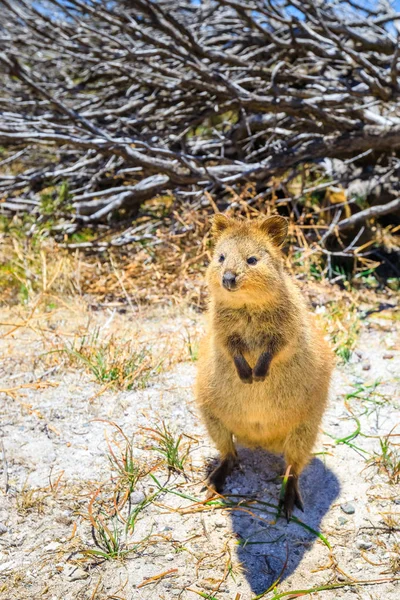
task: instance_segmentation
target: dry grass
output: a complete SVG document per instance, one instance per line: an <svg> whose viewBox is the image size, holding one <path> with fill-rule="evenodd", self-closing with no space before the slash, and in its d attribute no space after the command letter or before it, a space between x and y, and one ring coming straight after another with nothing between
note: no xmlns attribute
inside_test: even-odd
<svg viewBox="0 0 400 600"><path fill-rule="evenodd" d="M54 294L66 296L73 296L80 292L82 257L67 252L62 248L51 238L42 233L32 237L27 237L20 223L16 221L15 225L4 227L0 226L0 303L7 305L14 304L27 305L35 302L39 294Z"/></svg>
<svg viewBox="0 0 400 600"><path fill-rule="evenodd" d="M140 319L140 313L134 313L130 319L114 308L104 311L93 311L78 298L65 300L55 295L40 294L34 304L5 311L0 322L2 343L13 345L12 367L15 373L34 373L35 382L38 372L42 374L36 383L3 385L0 390L19 402L20 390L58 384L47 381L47 375L43 380L43 373L57 373L60 369L84 371L102 386L100 393L110 388L125 390L140 389L147 387L153 378L162 371L166 372L178 363L195 359L201 330L201 323L183 314L179 325L169 325L168 314L171 309L147 311L145 319ZM157 324L161 318L164 324L160 329ZM53 303L51 308L47 307L50 299ZM15 345L13 340L21 340ZM29 405L24 405L29 410Z"/></svg>
<svg viewBox="0 0 400 600"><path fill-rule="evenodd" d="M66 240L69 251L54 242L47 230L37 229L35 235L28 237L23 233L23 225L17 218L11 223L4 224L0 239L0 280L3 284L0 299L3 303L21 302L29 306L36 304L42 312L52 311L62 297L74 297L93 307L109 307L139 312L144 305L176 306L183 303L201 309L205 306L206 291L204 283L204 271L210 258L211 242L209 235L210 218L217 208L212 197L206 194L207 203L182 203L178 205L170 197L162 196L146 202L129 233L138 233L129 246L112 246L119 234L109 231L99 237L92 231L81 231L74 240ZM344 363L349 360L358 336L360 316L357 307L360 299L345 272L339 272L336 278L345 289L333 286L326 281L328 273L317 246L308 244L305 234L310 226L295 220L292 214L287 249L287 267L298 280L307 294L314 283L330 298L325 304L324 323L336 354ZM117 336L106 338L91 331L59 345L57 349L71 366L79 364L92 373L97 381L127 389L146 385L147 381L160 367L159 357L153 356L151 347ZM227 198L231 213L253 218L277 209L281 205L279 199L273 195L266 205L262 195L257 196L251 186L245 186L239 195L232 190ZM369 285L375 265L355 261L352 283L356 286ZM191 360L196 360L198 351L197 341L189 330L182 333ZM328 225L325 212L320 214L314 229L321 234ZM305 204L311 213L317 215L315 202L306 193Z"/></svg>
<svg viewBox="0 0 400 600"><path fill-rule="evenodd" d="M334 351L339 358L345 363L349 361L357 341L360 328L360 316L355 298L350 301L346 294L343 298L338 297L325 305L325 312L323 313L325 329L326 329Z"/></svg>
<svg viewBox="0 0 400 600"><path fill-rule="evenodd" d="M99 327L95 327L92 332L79 337L75 337L71 340L66 340L62 348L53 352L66 355L68 366L83 366L87 372L91 373L98 383L107 384L128 390L146 387L150 378L161 370L162 358L155 359L148 344L129 339L118 338L113 334L102 337Z"/></svg>
<svg viewBox="0 0 400 600"><path fill-rule="evenodd" d="M0 301L7 305L17 303L30 309L34 307L36 321L40 313L49 315L63 303L63 299L75 298L82 305L94 308L103 307L140 313L144 305L176 306L183 303L203 309L205 305L204 271L210 257L209 220L209 209L194 208L187 205L182 212L172 210L152 232L150 238L134 243L131 247L103 248L101 253L85 249L70 251L62 248L44 233L28 238L22 234L18 223L1 234L0 255ZM146 385L146 379L160 367L148 346L129 340L122 340L120 335L106 339L91 330L80 332L73 341L67 340L52 349L64 352L64 360L72 365L79 364L92 373L96 380L124 387ZM340 305L335 302L345 293L324 283L324 274L318 270L318 286L335 298L330 302L328 330L338 355L347 361L357 337L357 310L345 297ZM300 230L292 225L288 250L288 266L300 282L316 273L313 255L304 250L301 261L296 259L293 242L297 243ZM154 220L165 208L163 199L156 199L145 206L152 214L139 218L137 226L153 227ZM241 197L234 197L237 208L254 217L259 214L259 208L248 206L245 202L251 196L248 189ZM180 333L185 339L186 351L194 362L197 358L198 346L190 330Z"/></svg>
<svg viewBox="0 0 400 600"><path fill-rule="evenodd" d="M400 483L400 452L399 448L400 444L396 443L391 440L391 433L389 435L383 438L379 438L379 450L374 452L374 456L370 459L369 464L373 466L382 474L386 477L390 484L397 485Z"/></svg>
<svg viewBox="0 0 400 600"><path fill-rule="evenodd" d="M16 216L11 222L3 218L0 230L0 283L4 284L2 302L32 301L38 293L75 294L86 294L98 303L105 304L116 302L134 307L150 304L176 305L183 303L202 308L205 300L204 271L210 257L211 243L209 235L210 219L218 209L213 198L207 192L201 201L179 202L168 196L157 196L143 205L137 218L126 231L126 222L116 223L114 229L100 233L85 228L57 246L50 234L52 224L46 221L46 226L35 226L33 235L27 236L28 224ZM326 205L313 201L313 192L305 192L300 203L304 214L299 220L286 200L279 200L274 191L276 185L272 182L269 197L256 193L252 186L243 186L239 194L230 189L225 198L230 214L252 218L280 211L287 212L290 222L287 249L287 266L300 279L322 282L332 276L344 287L376 287L378 283L373 274L378 263L356 255L347 270L327 263L317 241L330 225L329 212L320 209ZM118 245L122 234L134 240L128 245ZM316 236L316 242L309 242L307 234L311 230ZM307 177L318 182L318 173L308 173ZM308 187L303 180L299 188L303 190Z"/></svg>
<svg viewBox="0 0 400 600"><path fill-rule="evenodd" d="M26 483L22 489L17 495L16 500L16 507L19 514L24 515L30 512L34 512L39 515L44 513L45 507L45 501L49 494L47 490L39 489L33 489L29 487Z"/></svg>
<svg viewBox="0 0 400 600"><path fill-rule="evenodd" d="M122 429L116 424L112 422L106 422L112 429L113 434L111 439L106 436L109 462L111 467L110 477L103 485L92 492L87 508L81 515L90 525L95 548L81 548L82 556L92 560L122 560L132 553L140 550L151 542L151 533L138 541L133 539L136 523L144 510L154 502L160 492L143 494L143 499L136 504L132 504L131 497L136 490L138 485L156 466L156 460L149 458L146 464L135 459L132 452L132 442Z"/></svg>

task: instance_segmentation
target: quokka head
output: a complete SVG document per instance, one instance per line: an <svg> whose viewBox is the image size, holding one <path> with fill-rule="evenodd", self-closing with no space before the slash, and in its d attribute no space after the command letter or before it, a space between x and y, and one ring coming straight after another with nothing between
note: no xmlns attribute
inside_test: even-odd
<svg viewBox="0 0 400 600"><path fill-rule="evenodd" d="M282 258L280 249L286 239L288 228L287 220L279 215L266 218L262 218L252 221L240 221L218 213L213 220L211 232L215 246L212 260L207 271L207 281L211 294L215 299L232 306L238 306L246 304L261 305L278 296L282 283Z"/></svg>

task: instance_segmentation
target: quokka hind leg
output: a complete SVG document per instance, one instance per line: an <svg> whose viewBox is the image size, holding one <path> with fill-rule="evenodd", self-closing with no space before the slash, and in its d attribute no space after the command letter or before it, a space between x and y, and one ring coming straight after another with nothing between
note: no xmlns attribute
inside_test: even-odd
<svg viewBox="0 0 400 600"><path fill-rule="evenodd" d="M209 490L208 497L213 496L215 492L221 493L226 479L233 469L238 463L238 456L233 442L232 433L222 424L220 420L213 416L204 406L202 409L203 418L209 434L216 446L220 454L221 459L220 463L211 473L208 478Z"/></svg>
<svg viewBox="0 0 400 600"><path fill-rule="evenodd" d="M317 436L319 420L317 424L305 423L293 430L286 439L284 446L284 454L287 467L290 467L283 498L279 499L288 523L292 515L295 506L304 512L304 507L299 487L299 477L302 471L311 458L311 452Z"/></svg>

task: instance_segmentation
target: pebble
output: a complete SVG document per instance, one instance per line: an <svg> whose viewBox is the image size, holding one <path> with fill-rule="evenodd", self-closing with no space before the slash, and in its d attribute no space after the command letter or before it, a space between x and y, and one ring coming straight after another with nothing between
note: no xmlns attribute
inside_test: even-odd
<svg viewBox="0 0 400 600"><path fill-rule="evenodd" d="M13 570L15 568L16 564L14 561L8 561L6 562L2 562L4 563L0 564L0 573L4 573L4 572Z"/></svg>
<svg viewBox="0 0 400 600"><path fill-rule="evenodd" d="M69 581L75 581L84 579L88 578L89 574L81 568L70 567L68 572L67 573L67 574Z"/></svg>
<svg viewBox="0 0 400 600"><path fill-rule="evenodd" d="M168 561L173 561L175 559L175 555L171 553L170 553L166 555L165 558Z"/></svg>
<svg viewBox="0 0 400 600"><path fill-rule="evenodd" d="M130 500L132 504L139 504L144 501L146 496L145 495L142 491L133 491L130 496Z"/></svg>
<svg viewBox="0 0 400 600"><path fill-rule="evenodd" d="M392 359L394 355L391 353L387 353L383 354L383 359Z"/></svg>
<svg viewBox="0 0 400 600"><path fill-rule="evenodd" d="M353 505L350 503L344 503L346 504L342 504L341 507L342 511L346 513L347 514L353 514L355 513L355 509Z"/></svg>
<svg viewBox="0 0 400 600"><path fill-rule="evenodd" d="M356 547L359 549L367 550L373 547L373 543L363 539L360 539L356 541Z"/></svg>
<svg viewBox="0 0 400 600"><path fill-rule="evenodd" d="M10 541L10 546L15 547L20 547L23 543L25 541L25 537L27 536L23 536L19 538L15 538Z"/></svg>
<svg viewBox="0 0 400 600"><path fill-rule="evenodd" d="M46 551L52 551L56 550L60 547L60 543L54 541L44 546L43 550Z"/></svg>
<svg viewBox="0 0 400 600"><path fill-rule="evenodd" d="M371 366L369 363L364 363L362 366L362 370L366 371L370 370Z"/></svg>
<svg viewBox="0 0 400 600"><path fill-rule="evenodd" d="M73 519L73 511L69 510L63 510L56 518L57 522L59 522L66 525L70 525L72 523Z"/></svg>
<svg viewBox="0 0 400 600"><path fill-rule="evenodd" d="M0 522L0 535L7 533L8 529L7 528L4 524Z"/></svg>

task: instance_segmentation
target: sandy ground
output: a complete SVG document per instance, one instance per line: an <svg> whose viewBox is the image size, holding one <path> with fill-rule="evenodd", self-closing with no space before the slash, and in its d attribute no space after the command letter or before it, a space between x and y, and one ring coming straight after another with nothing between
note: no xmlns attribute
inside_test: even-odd
<svg viewBox="0 0 400 600"><path fill-rule="evenodd" d="M324 586L340 586L314 595L325 599L348 598L398 600L400 593L400 509L399 483L390 479L395 460L399 461L400 405L399 393L400 355L399 319L391 309L371 314L363 320L356 349L348 364L337 367L332 385L331 398L314 458L300 480L306 511L295 515L312 530L276 517L276 510L260 503L278 504L283 460L260 451L239 450L242 468L231 475L226 488L228 504L203 505L202 481L215 452L196 411L192 390L196 367L187 350L188 331L193 348L203 326L203 317L189 311L173 316L161 310L150 315L118 314L111 309L91 315L91 326L99 326L103 334L112 329L151 338L152 344L168 357L176 356L150 377L145 387L124 391L101 385L81 366L68 364L59 354L47 355L62 335L66 336L88 317L84 309L73 312L66 309L16 328L5 323L21 324L22 316L5 309L0 316L3 336L0 341L0 387L9 391L0 393L0 598L65 600L82 599L188 599L251 600L276 583L275 598L294 598L293 590L309 590ZM189 452L184 473L170 471L153 445L151 429L164 422L178 435L183 434L181 449ZM112 456L120 460L128 441L132 440L132 456L142 470L154 470L137 481L129 502L123 503L124 490L114 493L120 481ZM104 552L99 522L114 536L119 535L119 556L106 559L95 551ZM127 521L138 508L135 526L127 529ZM358 580L375 584L342 586ZM389 442L384 459L380 442ZM326 543L314 533L320 531ZM274 598L272 590L264 598Z"/></svg>

